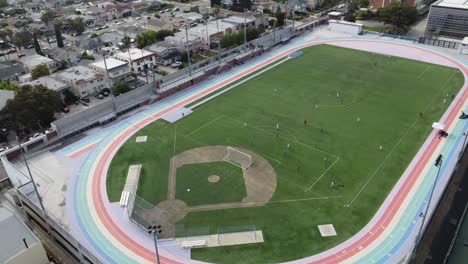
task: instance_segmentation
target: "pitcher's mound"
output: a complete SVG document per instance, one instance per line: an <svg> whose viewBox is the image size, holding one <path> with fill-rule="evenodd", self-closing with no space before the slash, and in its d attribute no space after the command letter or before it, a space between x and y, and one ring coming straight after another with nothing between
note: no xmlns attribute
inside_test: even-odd
<svg viewBox="0 0 468 264"><path fill-rule="evenodd" d="M216 175L212 175L208 177L208 182L213 183L219 182L220 178L220 176Z"/></svg>

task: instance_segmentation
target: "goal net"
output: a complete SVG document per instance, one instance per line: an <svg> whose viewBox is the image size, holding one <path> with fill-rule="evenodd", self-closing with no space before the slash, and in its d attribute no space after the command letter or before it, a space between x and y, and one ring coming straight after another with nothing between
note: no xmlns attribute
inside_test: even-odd
<svg viewBox="0 0 468 264"><path fill-rule="evenodd" d="M243 152L231 147L227 147L226 151L226 155L224 156L224 160L233 164L241 167L245 169L250 167L252 164L252 156L244 152Z"/></svg>

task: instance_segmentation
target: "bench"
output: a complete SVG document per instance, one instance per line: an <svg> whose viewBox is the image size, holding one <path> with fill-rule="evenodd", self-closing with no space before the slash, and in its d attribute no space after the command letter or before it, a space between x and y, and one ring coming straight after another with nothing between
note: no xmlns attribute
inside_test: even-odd
<svg viewBox="0 0 468 264"><path fill-rule="evenodd" d="M182 245L182 247L186 249L190 248L205 247L207 243L206 244L206 240L194 240L192 241L183 241L181 245Z"/></svg>

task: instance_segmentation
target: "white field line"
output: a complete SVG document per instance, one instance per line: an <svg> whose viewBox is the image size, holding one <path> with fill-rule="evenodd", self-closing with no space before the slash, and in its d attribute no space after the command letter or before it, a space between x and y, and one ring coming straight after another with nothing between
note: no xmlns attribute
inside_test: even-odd
<svg viewBox="0 0 468 264"><path fill-rule="evenodd" d="M190 136L194 134L205 127L210 125L211 124L215 122L222 117L224 116L222 115L219 116L204 124L198 128L194 130L186 136Z"/></svg>
<svg viewBox="0 0 468 264"><path fill-rule="evenodd" d="M303 191L306 192L307 192L311 190L318 182L319 181L320 181L322 177L324 177L327 173L340 159L341 158L337 158L321 175L310 185L312 186L310 186Z"/></svg>
<svg viewBox="0 0 468 264"><path fill-rule="evenodd" d="M415 119L415 120L405 133L400 139L391 151L382 162L374 172L368 179L361 188L358 192L353 198L350 203L347 204L347 206L351 206L352 204L355 200L365 188L370 181L377 173L384 164L386 160L390 157L393 152L399 145L409 132L418 120L419 119ZM453 71L452 73L442 85L440 90L434 97L426 106L423 111L425 111L431 106L436 99L440 92L442 92L445 87L457 71Z"/></svg>
<svg viewBox="0 0 468 264"><path fill-rule="evenodd" d="M199 106L203 104L206 105L205 103L217 97L246 82L256 77L273 68L285 62L290 59L290 57L286 57L278 62L265 68L254 74L234 84L223 90L212 95L193 105L189 107L187 107L191 110L192 110Z"/></svg>
<svg viewBox="0 0 468 264"><path fill-rule="evenodd" d="M416 119L406 131L403 135L398 141L392 149L385 158L376 169L373 173L366 181L363 185L358 192L348 204L348 206L351 206L352 204L361 193L366 187L369 183L375 176L388 159L390 158L393 153L397 148L403 140L411 130L416 123L418 119Z"/></svg>
<svg viewBox="0 0 468 264"><path fill-rule="evenodd" d="M290 137L280 135L278 136L293 142L294 142L305 147L312 149L318 152L323 153L327 155L331 156L335 158L340 158L340 157L317 148L309 145L300 141L299 140L290 138ZM249 127L250 127L268 134L275 135L277 135L276 134L267 130L262 129L262 128L250 125L246 126ZM228 116L223 116L230 119L234 121L242 124L242 122L233 118Z"/></svg>
<svg viewBox="0 0 468 264"><path fill-rule="evenodd" d="M417 78L418 81L430 67L431 69L431 65L429 64L426 68Z"/></svg>
<svg viewBox="0 0 468 264"><path fill-rule="evenodd" d="M335 199L342 198L342 196L330 196L326 197L315 197L295 199L289 199L274 201L267 202L263 203L256 202L242 203L244 202L229 203L215 204L189 207L182 209L176 211L186 211L190 212L203 211L211 210L230 209L240 208L253 207L264 206L268 204L279 203L285 203L298 202L314 200L322 200Z"/></svg>
<svg viewBox="0 0 468 264"><path fill-rule="evenodd" d="M173 200L175 200L176 190L176 179L175 175L171 175L175 172L175 160L173 160L171 170L172 172L170 176L170 188L168 191L168 195L169 195L168 199L171 205ZM176 153L176 149L177 131L177 126L175 126L174 129L174 137L173 152L173 156L171 157L175 157Z"/></svg>

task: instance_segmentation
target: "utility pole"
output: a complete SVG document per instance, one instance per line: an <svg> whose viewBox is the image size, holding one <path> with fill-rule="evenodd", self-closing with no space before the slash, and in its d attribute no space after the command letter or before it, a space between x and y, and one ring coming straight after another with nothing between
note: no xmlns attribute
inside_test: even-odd
<svg viewBox="0 0 468 264"><path fill-rule="evenodd" d="M187 25L185 26L186 40L187 57L189 68L189 74L191 77L192 73L192 70L190 56L190 52L188 38L188 27Z"/></svg>
<svg viewBox="0 0 468 264"><path fill-rule="evenodd" d="M247 30L246 15L247 9L244 9L244 51L246 51L247 47Z"/></svg>

